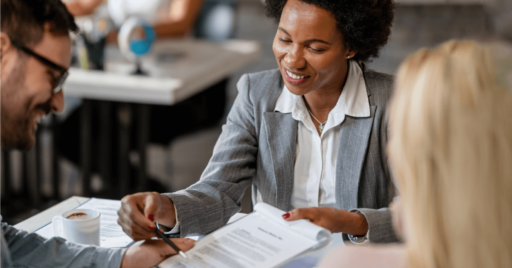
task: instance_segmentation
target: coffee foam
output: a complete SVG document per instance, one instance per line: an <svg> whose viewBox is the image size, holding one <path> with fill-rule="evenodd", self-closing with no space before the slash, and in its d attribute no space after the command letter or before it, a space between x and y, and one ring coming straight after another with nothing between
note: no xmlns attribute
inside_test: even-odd
<svg viewBox="0 0 512 268"><path fill-rule="evenodd" d="M83 212L76 212L66 217L66 219L73 220L84 220L93 218L88 214Z"/></svg>

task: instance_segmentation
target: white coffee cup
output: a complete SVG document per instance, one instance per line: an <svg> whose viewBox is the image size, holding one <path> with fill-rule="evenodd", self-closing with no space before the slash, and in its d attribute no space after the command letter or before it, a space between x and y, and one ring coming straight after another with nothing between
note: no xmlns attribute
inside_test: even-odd
<svg viewBox="0 0 512 268"><path fill-rule="evenodd" d="M100 246L100 212L88 209L75 209L64 212L60 215L54 217L52 221L54 230L54 235L65 238L69 241L80 244L93 245Z"/></svg>

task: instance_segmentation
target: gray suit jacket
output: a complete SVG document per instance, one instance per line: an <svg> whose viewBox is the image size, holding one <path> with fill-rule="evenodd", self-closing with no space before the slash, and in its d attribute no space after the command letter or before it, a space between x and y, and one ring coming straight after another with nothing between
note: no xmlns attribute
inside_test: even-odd
<svg viewBox="0 0 512 268"><path fill-rule="evenodd" d="M240 210L241 199L247 187L252 185L254 203L255 192L259 192L264 202L286 211L291 209L291 198L294 180L294 168L297 138L298 122L290 115L273 111L283 88L283 80L278 69L242 76L237 86L239 93L230 112L214 149L213 156L198 182L184 190L166 195L174 202L180 224L181 236L203 234L209 233L225 225L229 218ZM339 209L351 210L356 209L365 215L369 224L371 242L393 242L398 241L392 228L390 215L386 208L394 196L394 188L388 167L385 149L387 140L386 113L386 105L392 91L393 76L364 70L371 112L371 116L367 118L359 118L347 117L341 125L337 164L336 187L336 202Z"/></svg>

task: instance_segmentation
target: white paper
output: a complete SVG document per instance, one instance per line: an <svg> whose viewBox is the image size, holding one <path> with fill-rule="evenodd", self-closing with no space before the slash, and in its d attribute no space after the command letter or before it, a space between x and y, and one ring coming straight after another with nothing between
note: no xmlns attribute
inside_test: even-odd
<svg viewBox="0 0 512 268"><path fill-rule="evenodd" d="M117 211L121 206L121 202L118 200L114 200L93 198L76 208L96 210L101 213L100 224L100 246L103 247L113 248L120 247L126 247L134 241L123 232L122 228L117 223L118 216ZM54 236L52 223L50 223L36 231L36 233L46 238L50 238Z"/></svg>
<svg viewBox="0 0 512 268"><path fill-rule="evenodd" d="M255 206L255 212L206 236L197 242L193 249L187 252L187 259L177 255L167 259L158 266L162 268L200 268L207 267L211 268L234 267L246 268L255 267L275 267L288 261L294 257L316 246L320 243L330 239L330 232L313 224L299 224L300 227L296 229L308 235L301 234L278 221L284 212L265 204ZM309 227L314 230L303 230ZM321 242L315 238L320 236ZM328 234L325 238L322 234ZM275 217L276 212L280 215ZM317 232L318 228L322 229Z"/></svg>

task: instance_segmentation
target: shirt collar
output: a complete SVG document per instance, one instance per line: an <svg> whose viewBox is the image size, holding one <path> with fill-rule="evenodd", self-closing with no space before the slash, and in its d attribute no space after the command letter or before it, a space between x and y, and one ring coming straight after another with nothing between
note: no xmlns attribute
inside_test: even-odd
<svg viewBox="0 0 512 268"><path fill-rule="evenodd" d="M349 61L349 70L345 85L336 105L330 113L329 117L333 116L335 121L343 121L345 114L354 117L370 117L370 109L366 85L364 79L363 73L358 64L354 61ZM283 113L291 113L294 119L302 121L308 113L308 111L303 100L302 96L295 95L289 91L285 85L280 96L277 101L276 106L274 110ZM334 122L336 125L342 122Z"/></svg>

